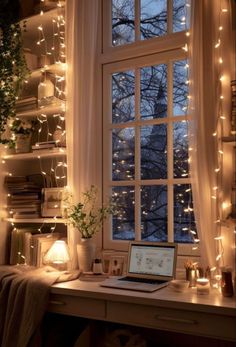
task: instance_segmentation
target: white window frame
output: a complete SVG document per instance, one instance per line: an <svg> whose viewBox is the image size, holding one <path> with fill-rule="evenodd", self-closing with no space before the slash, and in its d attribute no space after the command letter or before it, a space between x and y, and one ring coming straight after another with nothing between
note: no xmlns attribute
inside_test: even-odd
<svg viewBox="0 0 236 347"><path fill-rule="evenodd" d="M110 195L112 186L135 186L136 197L140 196L138 192L140 185L154 185L167 184L168 188L168 217L168 240L173 242L173 185L178 183L185 184L190 184L190 178L185 178L177 179L173 178L173 165L169 165L173 162L173 150L168 150L168 178L159 180L148 180L112 181L111 177L112 157L112 138L110 135L111 130L117 128L121 128L123 124L112 124L111 116L112 112L111 98L111 81L113 73L137 69L141 67L168 63L168 73L172 74L171 67L171 63L178 60L184 60L187 58L183 48L187 40L185 31L176 33L170 33L170 24L168 27L168 34L162 37L158 37L143 41L139 41L121 46L113 47L108 43L111 42L111 30L108 30L108 25L111 21L111 11L110 0L104 0L103 5L103 40L103 52L101 56L101 60L103 75L103 105L102 109L103 119L103 187L104 197ZM189 115L177 116L172 116L172 105L168 97L168 106L167 117L160 119L155 119L147 121L140 120L140 114L138 119L124 124L125 126L134 127L138 127L150 124L159 124L166 123L168 126L168 142L167 147L173 149L173 136L172 129L173 121L190 120ZM127 251L129 242L125 241L112 240L112 235L111 220L107 220L104 225L103 236L103 248ZM199 251L192 251L192 244L179 244L179 253L191 256L199 256ZM140 200L138 200L139 204L135 204L135 225L138 230L137 239L141 239L140 216ZM137 137L135 145L136 156L140 152L139 139ZM139 96L139 90L135 90L136 103ZM135 162L135 170L140 163L136 157ZM168 93L170 93L171 86L169 81L168 86ZM168 13L169 23L171 22L171 13ZM168 0L168 6L170 6L170 0Z"/></svg>

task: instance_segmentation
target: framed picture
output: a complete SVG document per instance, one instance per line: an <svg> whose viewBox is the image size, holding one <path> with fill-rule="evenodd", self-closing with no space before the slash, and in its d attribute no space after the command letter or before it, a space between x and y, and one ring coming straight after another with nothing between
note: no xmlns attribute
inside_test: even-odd
<svg viewBox="0 0 236 347"><path fill-rule="evenodd" d="M61 188L56 187L58 188L46 188L42 189L43 200L42 207L41 211L42 217L62 217L62 200L64 188L60 187Z"/></svg>
<svg viewBox="0 0 236 347"><path fill-rule="evenodd" d="M122 275L126 273L127 261L127 255L125 252L119 251L103 251L102 258L102 260L103 272L108 274L111 275L115 275L116 272L118 277L118 273L122 273L120 274Z"/></svg>
<svg viewBox="0 0 236 347"><path fill-rule="evenodd" d="M124 268L125 258L124 256L111 256L109 266L109 272L108 270L109 275L114 276L121 276L123 273Z"/></svg>

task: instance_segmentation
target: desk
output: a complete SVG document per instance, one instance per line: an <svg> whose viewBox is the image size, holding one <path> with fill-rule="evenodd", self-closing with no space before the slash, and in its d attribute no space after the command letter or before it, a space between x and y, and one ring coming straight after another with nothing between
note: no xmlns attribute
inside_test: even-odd
<svg viewBox="0 0 236 347"><path fill-rule="evenodd" d="M169 331L231 341L236 341L236 302L235 298L224 298L217 290L213 289L209 295L200 296L196 294L196 288L190 288L184 293L178 293L173 291L167 287L153 293L146 293L124 290L107 288L99 286L99 282L88 282L77 280L69 282L61 283L53 285L51 291L50 303L47 311L58 313L111 322Z"/></svg>

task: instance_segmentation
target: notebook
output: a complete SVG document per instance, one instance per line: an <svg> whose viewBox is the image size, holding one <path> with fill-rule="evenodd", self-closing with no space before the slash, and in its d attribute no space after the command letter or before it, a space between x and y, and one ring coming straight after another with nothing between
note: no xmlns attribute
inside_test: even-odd
<svg viewBox="0 0 236 347"><path fill-rule="evenodd" d="M127 272L127 276L118 278L109 278L99 284L104 287L108 287L138 291L151 292L155 291L168 285L171 280L175 277L177 254L177 243L161 242L152 242L132 241L129 245Z"/></svg>

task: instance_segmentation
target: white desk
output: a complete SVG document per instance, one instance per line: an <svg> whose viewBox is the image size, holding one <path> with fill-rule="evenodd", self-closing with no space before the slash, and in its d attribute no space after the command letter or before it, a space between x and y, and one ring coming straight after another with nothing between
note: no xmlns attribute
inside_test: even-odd
<svg viewBox="0 0 236 347"><path fill-rule="evenodd" d="M231 298L224 298L216 290L212 290L209 295L200 296L196 294L196 289L189 288L187 292L183 293L178 293L173 291L169 288L164 288L153 293L146 293L115 289L100 287L98 282L88 282L76 280L74 281L57 284L52 287L51 292L50 304L48 310L52 312L77 316L99 320L170 331L214 338L236 342L236 302L235 297Z"/></svg>

